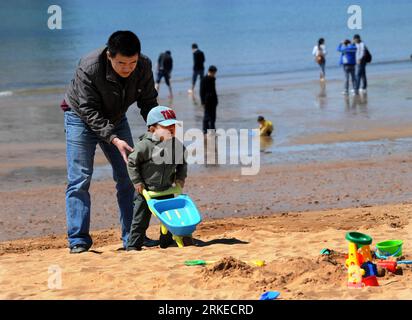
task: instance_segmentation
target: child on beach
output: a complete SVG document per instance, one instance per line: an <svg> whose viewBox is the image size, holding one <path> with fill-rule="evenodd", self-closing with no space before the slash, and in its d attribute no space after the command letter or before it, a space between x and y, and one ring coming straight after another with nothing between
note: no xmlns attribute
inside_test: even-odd
<svg viewBox="0 0 412 320"><path fill-rule="evenodd" d="M175 126L177 122L175 112L170 108L162 106L157 106L150 111L147 117L148 132L139 138L139 142L135 146L134 151L129 155L127 168L131 180L135 186L136 191L134 203L133 218L126 249L127 251L134 250L140 251L144 242L146 231L150 223L151 213L145 199L142 194L143 189L154 191L163 191L171 187L174 182L183 188L187 174L187 164L184 157L185 149L182 143L175 138ZM169 231L167 235L160 234L160 248L167 248L173 241L171 233ZM156 198L161 199L172 198L174 195L170 195ZM183 239L187 242L192 239Z"/></svg>
<svg viewBox="0 0 412 320"><path fill-rule="evenodd" d="M269 136L272 134L273 130L273 125L271 121L267 120L262 116L259 116L257 120L257 121L259 124L260 136Z"/></svg>

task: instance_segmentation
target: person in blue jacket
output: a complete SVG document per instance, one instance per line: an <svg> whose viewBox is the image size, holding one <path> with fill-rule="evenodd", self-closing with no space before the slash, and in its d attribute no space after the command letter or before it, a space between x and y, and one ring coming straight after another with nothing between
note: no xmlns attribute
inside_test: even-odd
<svg viewBox="0 0 412 320"><path fill-rule="evenodd" d="M344 95L348 95L349 89L349 77L351 77L354 94L356 95L358 94L356 76L355 78L356 58L356 51L357 49L355 44L352 44L350 40L347 39L338 45L337 51L341 52L340 63L343 67L345 75Z"/></svg>

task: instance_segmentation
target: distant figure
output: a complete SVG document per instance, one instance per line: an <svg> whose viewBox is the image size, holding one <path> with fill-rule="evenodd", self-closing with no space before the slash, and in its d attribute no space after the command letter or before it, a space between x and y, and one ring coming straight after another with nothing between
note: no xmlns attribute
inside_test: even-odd
<svg viewBox="0 0 412 320"><path fill-rule="evenodd" d="M258 116L257 121L259 124L260 136L269 136L272 134L273 130L273 125L271 121L267 120L262 116Z"/></svg>
<svg viewBox="0 0 412 320"><path fill-rule="evenodd" d="M367 89L366 65L366 64L371 61L366 57L370 54L369 53L364 43L361 39L360 35L356 34L355 34L353 38L353 40L355 44L357 49L356 56L356 82L357 80L356 90L359 92L366 93ZM361 82L362 80L362 88L360 88Z"/></svg>
<svg viewBox="0 0 412 320"><path fill-rule="evenodd" d="M218 104L218 99L216 91L216 78L217 68L213 65L208 68L208 74L201 80L200 87L200 94L201 102L204 107L203 132L205 134L207 134L209 129L215 130L216 113L216 109Z"/></svg>
<svg viewBox="0 0 412 320"><path fill-rule="evenodd" d="M155 88L159 92L160 83L162 78L164 77L165 79L166 85L168 86L169 90L169 98L173 98L172 88L170 82L171 74L173 67L173 60L171 55L171 51L167 50L159 55L157 67L157 76Z"/></svg>
<svg viewBox="0 0 412 320"><path fill-rule="evenodd" d="M313 48L313 52L312 53L315 57L315 61L317 62L320 67L321 70L320 75L320 81L324 81L325 79L325 73L326 55L327 53L324 38L320 38L317 45Z"/></svg>
<svg viewBox="0 0 412 320"><path fill-rule="evenodd" d="M349 76L351 77L353 88L353 90L356 95L358 94L357 85L355 74L356 58L356 53L357 49L355 44L352 44L350 40L347 39L338 45L337 51L341 52L340 63L343 67L345 75L345 82L343 94L348 96L349 90Z"/></svg>
<svg viewBox="0 0 412 320"><path fill-rule="evenodd" d="M200 78L201 82L204 76L204 67L205 57L203 52L199 49L198 50L198 45L195 43L192 44L193 60L194 64L193 65L192 87L192 88L187 91L190 93L194 93L194 90L196 82L198 75Z"/></svg>

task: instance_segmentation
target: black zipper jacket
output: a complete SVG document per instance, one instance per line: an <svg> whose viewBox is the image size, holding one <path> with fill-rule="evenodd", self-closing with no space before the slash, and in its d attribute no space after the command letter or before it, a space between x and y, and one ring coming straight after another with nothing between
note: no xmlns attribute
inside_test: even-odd
<svg viewBox="0 0 412 320"><path fill-rule="evenodd" d="M216 91L216 78L206 75L202 80L200 86L200 91L201 103L206 106L217 106L218 102L218 99Z"/></svg>

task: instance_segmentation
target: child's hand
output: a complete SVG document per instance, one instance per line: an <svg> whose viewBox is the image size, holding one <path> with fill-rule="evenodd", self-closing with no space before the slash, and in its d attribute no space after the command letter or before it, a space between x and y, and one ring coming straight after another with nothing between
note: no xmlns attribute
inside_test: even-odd
<svg viewBox="0 0 412 320"><path fill-rule="evenodd" d="M135 185L135 190L140 194L142 194L143 190L144 190L145 186L143 183L139 183Z"/></svg>
<svg viewBox="0 0 412 320"><path fill-rule="evenodd" d="M185 182L182 180L176 180L176 184L179 185L183 190Z"/></svg>

